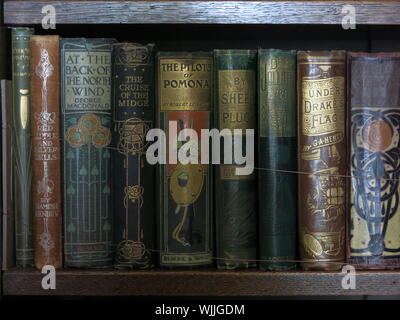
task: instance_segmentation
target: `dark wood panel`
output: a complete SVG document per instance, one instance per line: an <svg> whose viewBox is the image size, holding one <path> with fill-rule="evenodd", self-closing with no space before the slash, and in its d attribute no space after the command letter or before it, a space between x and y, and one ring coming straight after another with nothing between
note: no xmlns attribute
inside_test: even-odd
<svg viewBox="0 0 400 320"><path fill-rule="evenodd" d="M207 24L212 23L225 24L341 24L343 15L342 10L344 4L352 4L356 9L356 24L399 24L400 3L376 1L372 2L328 2L321 1L317 2L307 1L77 1L4 1L4 20L6 24L41 24L43 16L42 7L49 4L54 5L57 15L57 23L66 24L80 23L97 24L120 23L184 23Z"/></svg>
<svg viewBox="0 0 400 320"><path fill-rule="evenodd" d="M63 37L115 37L120 41L130 41L142 43L156 43L156 51L188 51L222 49L247 49L268 48L312 50L340 49L356 51L366 51L369 47L369 32L370 26L360 26L355 30L345 30L336 25L221 25L217 24L209 25L199 25L191 24L187 25L171 24L164 25L156 24L126 25L66 25L60 25L54 30L44 30L37 25L35 34L57 34ZM391 33L400 35L400 26L391 26Z"/></svg>
<svg viewBox="0 0 400 320"><path fill-rule="evenodd" d="M42 290L41 285L42 274L35 270L23 270L14 269L4 272L4 295L27 295L92 296L290 296L301 295L307 296L326 295L330 296L345 295L400 295L400 272L391 271L365 272L358 272L356 276L356 290L344 290L341 285L343 274L334 272L285 272L237 271L217 271L213 270L195 271L179 271L157 270L152 271L76 270L58 270L56 277L56 290Z"/></svg>
<svg viewBox="0 0 400 320"><path fill-rule="evenodd" d="M377 26L371 29L370 37L371 39L371 52L389 52L400 51L400 32L391 32L393 31L392 27L384 26ZM400 15L399 18L400 20Z"/></svg>

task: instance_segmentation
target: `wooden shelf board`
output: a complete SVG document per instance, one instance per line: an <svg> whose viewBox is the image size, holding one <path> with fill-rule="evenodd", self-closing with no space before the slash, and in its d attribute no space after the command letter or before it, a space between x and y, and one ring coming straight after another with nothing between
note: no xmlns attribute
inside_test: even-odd
<svg viewBox="0 0 400 320"><path fill-rule="evenodd" d="M343 273L334 272L302 272L298 271L290 272L234 271L200 270L202 271L166 270L127 271L117 270L80 270L68 269L58 270L56 274L56 290L45 290L40 286L43 276L40 271L27 269L11 269L3 273L3 295L71 296L294 296L303 295L307 296L368 295L400 295L400 272L392 271L358 271L356 277L356 290L346 290L342 288Z"/></svg>
<svg viewBox="0 0 400 320"><path fill-rule="evenodd" d="M56 8L56 23L61 24L154 24L162 23L169 24L191 23L196 24L330 24L341 25L343 16L342 11L343 5L353 5L356 10L356 24L361 25L395 25L400 24L400 2L386 1L371 1L367 2L353 1L337 1L333 2L319 1L114 1L17 1L5 0L4 5L4 23L15 25L41 24L43 16L42 10L43 6L51 4Z"/></svg>

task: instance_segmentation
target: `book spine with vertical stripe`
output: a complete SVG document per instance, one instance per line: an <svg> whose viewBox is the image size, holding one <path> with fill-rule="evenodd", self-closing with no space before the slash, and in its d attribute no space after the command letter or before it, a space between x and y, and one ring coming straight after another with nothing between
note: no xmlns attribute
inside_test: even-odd
<svg viewBox="0 0 400 320"><path fill-rule="evenodd" d="M60 126L59 77L59 36L39 36L33 35L31 39L31 55L32 123L32 190L35 245L35 266L40 269L45 265L51 265L57 268L62 267L62 244L61 188Z"/></svg>
<svg viewBox="0 0 400 320"><path fill-rule="evenodd" d="M31 94L30 51L30 39L33 33L33 29L29 28L12 28L12 73L13 95L13 115L14 135L13 144L14 158L13 156L14 166L13 178L14 184L14 203L15 225L16 251L16 266L21 267L32 267L34 264L34 241L31 190L32 175L31 158Z"/></svg>
<svg viewBox="0 0 400 320"><path fill-rule="evenodd" d="M118 43L113 45L113 71L112 75L113 89L113 167L115 238L116 251L114 264L116 268L138 268L143 269L153 267L155 262L155 225L155 196L155 167L146 161L146 153L149 143L146 139L147 132L154 127L155 108L154 91L154 44L143 45L132 43Z"/></svg>

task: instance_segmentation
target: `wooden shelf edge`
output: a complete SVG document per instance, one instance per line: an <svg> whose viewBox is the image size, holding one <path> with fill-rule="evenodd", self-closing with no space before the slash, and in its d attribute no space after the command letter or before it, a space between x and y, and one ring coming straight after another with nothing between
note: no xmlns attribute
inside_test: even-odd
<svg viewBox="0 0 400 320"><path fill-rule="evenodd" d="M346 290L342 288L342 281L344 274L336 272L274 272L252 271L227 271L205 270L198 271L168 270L129 271L113 270L84 270L64 269L56 271L56 290L43 290L41 284L43 276L38 270L22 269L11 269L3 272L3 296L25 295L40 296L205 296L327 296L350 295L400 295L400 272L392 271L358 271L356 277L356 290Z"/></svg>
<svg viewBox="0 0 400 320"><path fill-rule="evenodd" d="M41 24L43 17L42 8L46 5L53 5L56 10L56 23L61 24L177 24L185 23L200 24L329 24L340 25L345 14L341 13L344 5L352 5L356 10L356 25L396 25L400 24L399 14L400 10L400 2L384 1L369 1L365 2L353 1L337 1L333 2L319 1L114 1L81 1L77 2L71 1L9 1L5 0L4 5L4 24L18 25Z"/></svg>

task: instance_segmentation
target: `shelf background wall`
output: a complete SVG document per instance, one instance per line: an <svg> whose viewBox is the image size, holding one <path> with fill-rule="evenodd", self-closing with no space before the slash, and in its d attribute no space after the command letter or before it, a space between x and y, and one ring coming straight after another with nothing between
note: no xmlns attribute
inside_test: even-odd
<svg viewBox="0 0 400 320"><path fill-rule="evenodd" d="M353 5L356 10L356 24L361 25L369 25L373 24L386 25L400 24L400 3L391 1L372 1L368 2L354 1L337 1L333 2L321 1L19 1L9 0L4 2L4 24L40 24L43 18L42 7L49 4L55 6L57 24L95 24L132 23L136 24L157 23L232 24L341 24L343 16L342 11L344 5Z"/></svg>

